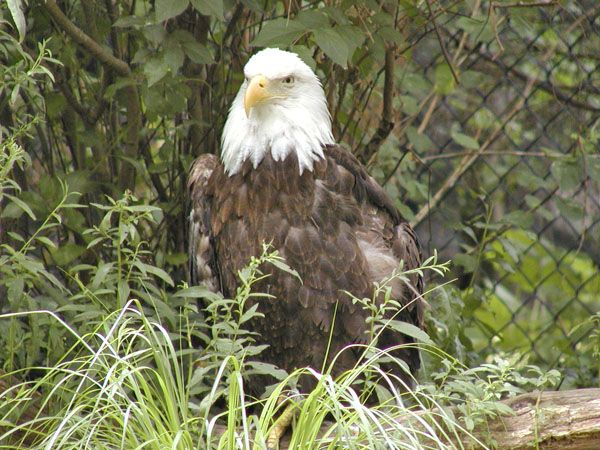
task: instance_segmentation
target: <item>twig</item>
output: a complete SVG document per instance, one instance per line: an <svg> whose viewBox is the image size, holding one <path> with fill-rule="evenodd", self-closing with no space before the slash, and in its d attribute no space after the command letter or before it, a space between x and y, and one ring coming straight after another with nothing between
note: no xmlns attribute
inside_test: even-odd
<svg viewBox="0 0 600 450"><path fill-rule="evenodd" d="M432 31L426 28L428 22L422 25L426 29L408 44L400 49L398 53L401 55L408 51L414 47ZM463 0L456 0L452 3L445 7L447 8L441 10L433 15L429 17L429 21L442 15L448 10L455 6L463 3ZM453 17L447 20L444 25L456 19Z"/></svg>
<svg viewBox="0 0 600 450"><path fill-rule="evenodd" d="M586 225L588 217L589 189L589 185L590 177L588 172L587 155L585 152L581 136L577 136L577 145L582 157L583 167L583 212L582 225L581 223L582 230L578 246L575 252L576 256L581 250L584 242L586 238L586 233L588 229L587 225Z"/></svg>
<svg viewBox="0 0 600 450"><path fill-rule="evenodd" d="M552 156L547 153L543 152L510 151L488 151L482 156L493 155L515 156L536 157L545 157ZM451 159L456 157L472 155L478 151L461 151L459 152L452 152L443 154L426 156L421 159L426 162L431 161L445 159ZM561 157L565 157L563 154Z"/></svg>
<svg viewBox="0 0 600 450"><path fill-rule="evenodd" d="M498 52L494 53L493 60L495 60L504 53L505 49L500 38L498 30L498 26L499 22L497 18L496 11L492 4L489 9L488 18L491 22L495 40L499 47Z"/></svg>
<svg viewBox="0 0 600 450"><path fill-rule="evenodd" d="M457 85L460 84L459 78L458 77L442 39L441 33L432 11L431 0L426 1L428 8L429 14L431 18L434 28L436 34L445 60L451 71L453 77Z"/></svg>
<svg viewBox="0 0 600 450"><path fill-rule="evenodd" d="M544 7L553 6L558 4L558 0L546 0L548 1L528 2L521 1L510 3L504 3L492 2L491 7L495 9L517 8L540 7Z"/></svg>

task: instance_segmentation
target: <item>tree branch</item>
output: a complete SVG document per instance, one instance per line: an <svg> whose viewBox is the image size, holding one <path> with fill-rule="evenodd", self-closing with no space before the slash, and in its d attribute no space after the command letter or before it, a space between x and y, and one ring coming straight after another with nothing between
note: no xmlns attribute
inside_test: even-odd
<svg viewBox="0 0 600 450"><path fill-rule="evenodd" d="M142 116L139 96L136 87L132 85L128 85L124 89L126 95L127 125L126 143L125 150L125 155L128 159L133 160L137 159L139 148L139 132L142 127ZM119 175L119 184L122 189L133 188L135 184L135 171L131 161L121 161Z"/></svg>
<svg viewBox="0 0 600 450"><path fill-rule="evenodd" d="M73 23L68 18L60 9L54 0L46 0L43 4L45 8L59 26L70 36L87 50L108 68L112 69L121 76L128 76L131 72L129 65L124 61L117 58L95 41Z"/></svg>
<svg viewBox="0 0 600 450"><path fill-rule="evenodd" d="M384 77L383 104L382 115L377 129L358 157L365 165L377 152L394 127L394 113L393 109L394 89L394 79L395 49L393 46L389 46L386 50L385 56Z"/></svg>
<svg viewBox="0 0 600 450"><path fill-rule="evenodd" d="M142 126L142 116L139 95L134 85L130 85L123 88L126 97L127 127L124 157L120 164L119 175L119 184L121 188L132 188L135 183L135 171L131 161L137 159L139 148L139 132ZM55 0L45 0L44 7L59 26L75 41L87 50L90 54L98 59L108 70L112 70L120 76L127 77L131 75L131 68L126 62L116 57L74 24L60 9ZM100 115L104 107L101 103L96 111L91 111Z"/></svg>
<svg viewBox="0 0 600 450"><path fill-rule="evenodd" d="M506 3L492 2L491 6L495 9L508 8L520 8L539 7L543 7L554 6L558 4L558 0L545 0L547 1L527 2L521 1L510 3Z"/></svg>

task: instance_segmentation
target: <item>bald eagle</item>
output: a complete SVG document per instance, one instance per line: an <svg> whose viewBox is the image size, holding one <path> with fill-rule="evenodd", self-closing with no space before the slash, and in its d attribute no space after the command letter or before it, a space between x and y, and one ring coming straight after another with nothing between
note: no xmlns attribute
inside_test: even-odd
<svg viewBox="0 0 600 450"><path fill-rule="evenodd" d="M335 143L324 91L315 73L296 54L272 48L260 51L250 58L244 68L245 79L233 102L223 132L220 162L214 155L203 155L193 163L188 182L191 205L189 241L191 280L233 297L239 284L238 273L253 257L261 254L263 242L270 243L302 279L272 267L263 267L268 276L255 287L257 291L270 294L272 298L256 300L264 317L253 319L247 327L257 334L258 344L268 345L261 355L262 359L288 371L307 366L319 369L346 346L366 342L368 325L365 321L368 314L360 304L353 304L349 292L360 298L372 298L374 284L391 275L402 263L405 270L420 266L421 256L417 237L384 191L352 154ZM422 327L422 278L414 273L407 282L396 279L392 284L392 296L404 305L396 318ZM377 342L380 349L413 342L411 338L387 329ZM355 351L344 351L339 355L333 368L334 376L354 366L360 355ZM413 345L394 351L414 373L420 365L418 352ZM267 382L253 380L252 391L260 392ZM311 381L303 380L302 390L311 389Z"/></svg>

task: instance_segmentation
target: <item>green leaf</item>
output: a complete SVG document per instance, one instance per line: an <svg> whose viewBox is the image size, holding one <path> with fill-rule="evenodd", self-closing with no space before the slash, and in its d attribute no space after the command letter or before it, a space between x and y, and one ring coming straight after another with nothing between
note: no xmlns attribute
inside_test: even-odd
<svg viewBox="0 0 600 450"><path fill-rule="evenodd" d="M290 266L282 260L274 258L275 259L270 259L269 261L272 265L285 272L297 278L302 282L301 278L298 272L290 267Z"/></svg>
<svg viewBox="0 0 600 450"><path fill-rule="evenodd" d="M113 27L124 28L131 28L138 29L144 26L147 22L146 17L142 17L134 15L128 15L130 16L125 15L120 17L113 23Z"/></svg>
<svg viewBox="0 0 600 450"><path fill-rule="evenodd" d="M224 15L224 11L223 0L191 0L191 3L195 9L205 16L210 16L214 17L218 19L223 19Z"/></svg>
<svg viewBox="0 0 600 450"><path fill-rule="evenodd" d="M4 196L11 200L11 201L28 215L32 220L33 220L37 219L35 215L27 203L26 203L20 199L12 195L8 194L4 194Z"/></svg>
<svg viewBox="0 0 600 450"><path fill-rule="evenodd" d="M156 57L149 58L143 66L143 72L147 79L149 88L150 87L155 84L163 78L169 71L169 67L162 58L160 58Z"/></svg>
<svg viewBox="0 0 600 450"><path fill-rule="evenodd" d="M338 8L334 6L326 6L320 9L339 25L346 25L350 24L350 22L343 12Z"/></svg>
<svg viewBox="0 0 600 450"><path fill-rule="evenodd" d="M313 57L313 53L311 49L303 45L295 45L291 47L291 51L297 53L300 58L314 71L316 70L316 63Z"/></svg>
<svg viewBox="0 0 600 450"><path fill-rule="evenodd" d="M455 87L455 81L453 77L452 72L448 64L444 61L436 66L435 71L435 88L436 92L442 95L447 95L454 91Z"/></svg>
<svg viewBox="0 0 600 450"><path fill-rule="evenodd" d="M494 39L494 29L492 25L492 21L485 17L480 17L472 18L463 16L456 20L456 26L462 29L468 34L470 38L476 42L488 42Z"/></svg>
<svg viewBox="0 0 600 450"><path fill-rule="evenodd" d="M568 160L559 160L554 162L551 167L551 171L554 177L558 182L562 190L570 190L576 188L582 183L584 176L584 172L580 164L575 160L570 159Z"/></svg>
<svg viewBox="0 0 600 450"><path fill-rule="evenodd" d="M415 97L407 95L398 96L401 102L401 107L403 112L408 115L413 115L417 114L420 110L419 106L418 101Z"/></svg>
<svg viewBox="0 0 600 450"><path fill-rule="evenodd" d="M583 205L577 202L570 200L566 200L557 196L555 199L555 203L562 216L563 216L571 220L581 220L584 216L584 212Z"/></svg>
<svg viewBox="0 0 600 450"><path fill-rule="evenodd" d="M597 154L596 157L588 158L586 158L587 163L587 167L589 175L592 180L600 180L600 156L599 158Z"/></svg>
<svg viewBox="0 0 600 450"><path fill-rule="evenodd" d="M213 292L203 285L195 286L179 290L174 296L180 298L192 298L196 299L199 298L203 298L207 299L211 301L222 299L221 295Z"/></svg>
<svg viewBox="0 0 600 450"><path fill-rule="evenodd" d="M533 223L533 219L532 214L525 211L516 210L502 216L499 221L501 223L507 224L515 226L526 229L530 227Z"/></svg>
<svg viewBox="0 0 600 450"><path fill-rule="evenodd" d="M156 18L156 22L162 22L166 20L176 16L182 13L187 7L189 3L189 0L156 0L155 4Z"/></svg>
<svg viewBox="0 0 600 450"><path fill-rule="evenodd" d="M158 23L143 27L142 32L143 36L152 44L155 46L160 46L167 37L167 33L166 29L162 23Z"/></svg>
<svg viewBox="0 0 600 450"><path fill-rule="evenodd" d="M8 237L9 236L13 239L19 242L25 242L25 239L19 234L15 232L9 231L7 233Z"/></svg>
<svg viewBox="0 0 600 450"><path fill-rule="evenodd" d="M58 249L52 252L52 257L58 266L65 266L80 256L85 252L86 248L82 246L67 242L59 247Z"/></svg>
<svg viewBox="0 0 600 450"><path fill-rule="evenodd" d="M402 81L402 88L415 96L415 97L419 98L425 93L430 91L431 85L428 79L417 73L407 72Z"/></svg>
<svg viewBox="0 0 600 450"><path fill-rule="evenodd" d="M332 28L326 28L313 31L314 38L317 44L332 61L345 68L347 67L347 62L350 55L350 50L345 40Z"/></svg>
<svg viewBox="0 0 600 450"><path fill-rule="evenodd" d="M329 27L329 21L326 15L322 11L318 10L304 10L299 13L295 19L302 24L307 28L312 30Z"/></svg>
<svg viewBox="0 0 600 450"><path fill-rule="evenodd" d="M113 269L115 263L107 263L101 262L98 266L97 270L95 272L92 282L91 286L92 290L98 289L102 284L106 278Z"/></svg>
<svg viewBox="0 0 600 450"><path fill-rule="evenodd" d="M0 218L11 219L17 219L22 216L24 212L23 209L18 206L15 203L11 202L7 204L6 204L0 213Z"/></svg>
<svg viewBox="0 0 600 450"><path fill-rule="evenodd" d="M377 34L383 38L387 42L391 42L395 44L400 47L406 46L406 42L401 32L393 26L385 26L377 31Z"/></svg>
<svg viewBox="0 0 600 450"><path fill-rule="evenodd" d="M24 290L25 284L23 278L16 278L11 280L6 283L7 288L7 295L8 299L13 300L20 300Z"/></svg>
<svg viewBox="0 0 600 450"><path fill-rule="evenodd" d="M248 373L249 374L269 375L273 377L278 380L282 380L286 378L288 374L285 370L277 368L275 365L256 361L251 361L247 363L249 368Z"/></svg>
<svg viewBox="0 0 600 450"><path fill-rule="evenodd" d="M403 321L395 320L385 321L386 325L389 323L390 328L394 330L407 336L411 337L416 340L427 344L434 345L434 343L426 332L414 325Z"/></svg>
<svg viewBox="0 0 600 450"><path fill-rule="evenodd" d="M43 236L37 236L36 239L37 241L42 243L47 247L50 249L56 249L57 247L55 243L47 237Z"/></svg>
<svg viewBox="0 0 600 450"><path fill-rule="evenodd" d="M479 150L479 145L478 141L474 138L454 130L451 131L451 136L454 141L465 148L473 150Z"/></svg>
<svg viewBox="0 0 600 450"><path fill-rule="evenodd" d="M125 279L121 279L118 281L117 294L118 298L123 304L129 299L130 293L131 290L129 285Z"/></svg>
<svg viewBox="0 0 600 450"><path fill-rule="evenodd" d="M174 283L171 277L162 269L149 264L142 263L141 261L134 261L133 265L137 267L144 274L148 273L153 275L157 277L169 285L174 287Z"/></svg>
<svg viewBox="0 0 600 450"><path fill-rule="evenodd" d="M279 18L265 23L260 31L251 43L254 46L275 46L277 45L288 46L295 41L306 32L308 31L304 25L296 21Z"/></svg>
<svg viewBox="0 0 600 450"><path fill-rule="evenodd" d="M164 48L163 55L163 60L165 64L170 70L172 74L176 74L179 70L183 64L185 55L183 50L178 46L170 45Z"/></svg>
<svg viewBox="0 0 600 450"><path fill-rule="evenodd" d="M214 57L206 46L201 44L198 42L184 42L182 46L187 57L193 62L197 64L210 64L214 62Z"/></svg>
<svg viewBox="0 0 600 450"><path fill-rule="evenodd" d="M242 324L253 318L255 318L258 314L257 315L257 311L259 304L260 303L256 303L253 305L245 311L239 320L239 323Z"/></svg>
<svg viewBox="0 0 600 450"><path fill-rule="evenodd" d="M23 13L22 6L23 3L22 0L7 0L7 5L19 34L19 42L22 42L25 36L26 32L26 22L25 17Z"/></svg>
<svg viewBox="0 0 600 450"><path fill-rule="evenodd" d="M341 26L335 27L335 30L340 37L344 40L349 50L349 57L352 57L354 51L364 43L366 36L358 27L351 25Z"/></svg>
<svg viewBox="0 0 600 450"><path fill-rule="evenodd" d="M454 256L453 259L454 264L464 267L465 271L469 273L474 271L477 266L477 258L471 255L463 253L459 253Z"/></svg>
<svg viewBox="0 0 600 450"><path fill-rule="evenodd" d="M470 34L476 34L480 33L483 27L487 21L483 21L475 18L465 17L459 17L457 21L456 20L456 25L463 30Z"/></svg>
<svg viewBox="0 0 600 450"><path fill-rule="evenodd" d="M434 148L434 145L430 138L424 133L419 133L415 127L410 127L406 130L406 134L410 142L415 148L419 153L424 153Z"/></svg>

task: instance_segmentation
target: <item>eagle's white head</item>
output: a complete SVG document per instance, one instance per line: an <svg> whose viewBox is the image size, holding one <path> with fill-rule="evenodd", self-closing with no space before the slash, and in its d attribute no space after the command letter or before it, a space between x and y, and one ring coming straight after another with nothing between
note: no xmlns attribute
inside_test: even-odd
<svg viewBox="0 0 600 450"><path fill-rule="evenodd" d="M323 145L334 143L331 125L331 118L327 108L326 98L319 80L310 67L299 58L297 54L272 48L267 48L253 55L244 67L245 80L236 96L231 108L223 131L221 156L226 172L231 176L238 171L245 160L250 158L255 168L269 150L275 160L283 160L291 152L296 152L301 174L305 169L312 170L314 161L323 158Z"/></svg>

